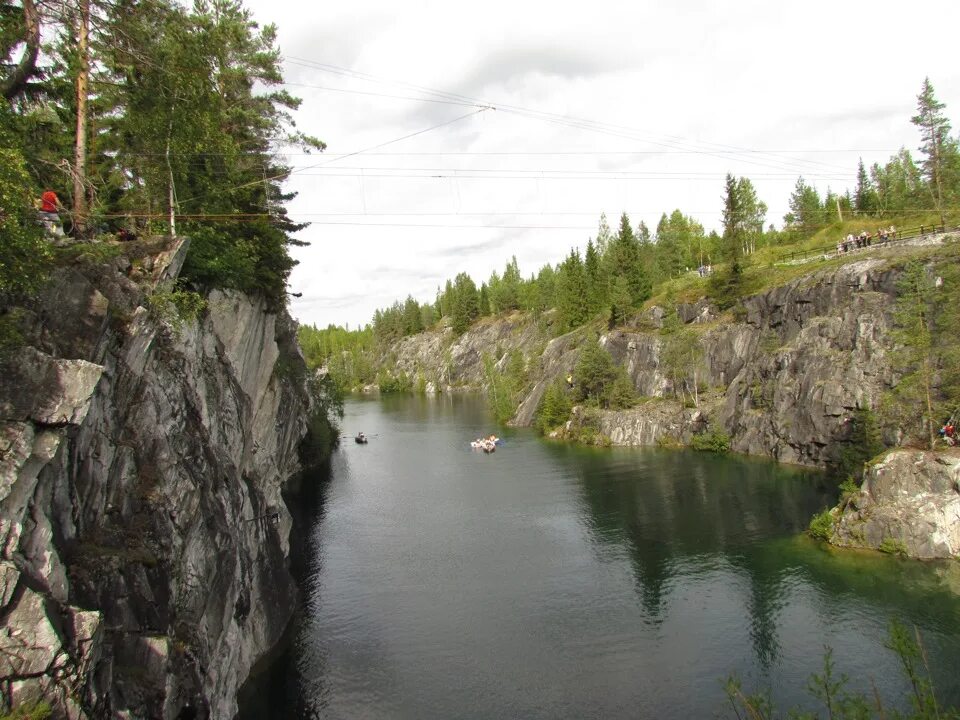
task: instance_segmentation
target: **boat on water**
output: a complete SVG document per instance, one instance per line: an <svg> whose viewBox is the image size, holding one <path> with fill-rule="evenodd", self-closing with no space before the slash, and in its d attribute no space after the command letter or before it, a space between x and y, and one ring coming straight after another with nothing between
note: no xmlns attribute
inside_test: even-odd
<svg viewBox="0 0 960 720"><path fill-rule="evenodd" d="M482 450L483 452L490 453L495 452L496 446L502 442L499 438L494 435L484 438L480 438L471 442L471 446L473 449Z"/></svg>
<svg viewBox="0 0 960 720"><path fill-rule="evenodd" d="M368 440L367 436L362 432L361 432L356 435L354 439L357 444L367 444Z"/></svg>

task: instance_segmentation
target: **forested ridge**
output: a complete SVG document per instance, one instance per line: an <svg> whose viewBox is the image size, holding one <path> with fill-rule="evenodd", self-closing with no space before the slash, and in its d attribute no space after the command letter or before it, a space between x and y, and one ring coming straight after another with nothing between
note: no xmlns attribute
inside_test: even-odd
<svg viewBox="0 0 960 720"><path fill-rule="evenodd" d="M280 188L287 171L276 149L291 144L310 150L323 150L323 142L297 132L290 114L300 102L281 88L280 58L274 26L259 27L239 0L198 0L189 7L167 0L0 0L0 86L5 102L0 103L0 230L5 238L0 254L0 299L6 309L38 285L54 256L37 222L35 204L42 191L54 190L64 206L60 214L68 233L78 240L157 233L191 237L191 245L181 283L199 290L211 287L233 288L267 297L278 307L285 303L287 278L294 263L287 248L300 243L292 236L301 226L290 220L283 204L292 197Z"/></svg>
<svg viewBox="0 0 960 720"><path fill-rule="evenodd" d="M625 212L614 227L601 215L596 235L588 239L584 251L573 247L565 258L524 277L514 257L480 284L465 271L446 281L432 301L421 302L410 296L376 312L370 324L361 329L301 327L300 341L311 366L325 365L343 389L390 379L383 372L378 379L374 354L386 355L397 340L444 323L458 335L482 318L521 310L545 321L555 336L597 320L611 327L625 325L646 303L708 297L722 310L733 307L740 298L785 278L782 263L801 253L832 249L849 235L867 234L892 239L927 228L955 225L960 215L960 135L951 135L951 124L928 78L918 94L916 115L908 118L919 134L919 159L904 147L884 164L858 165L856 187L838 193L828 189L825 194L799 176L789 199L789 210L778 227L767 217L768 209L749 178L727 175L722 198L722 228L709 231L681 209L663 213L654 231L641 222L635 226Z"/></svg>

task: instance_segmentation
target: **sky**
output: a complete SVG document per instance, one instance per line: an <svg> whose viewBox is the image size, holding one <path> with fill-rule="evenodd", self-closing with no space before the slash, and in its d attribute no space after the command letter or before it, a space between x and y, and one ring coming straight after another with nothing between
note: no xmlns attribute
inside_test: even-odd
<svg viewBox="0 0 960 720"><path fill-rule="evenodd" d="M822 191L853 189L858 160L883 163L902 146L917 154L920 138L910 121L924 77L929 77L956 133L960 130L960 64L943 30L960 26L960 3L941 0L794 3L693 0L571 3L489 0L485 3L354 0L349 3L311 3L246 0L259 23L276 23L287 89L303 100L294 116L298 129L327 143L325 152L306 155L298 148L281 148L294 170L284 187L299 194L287 205L292 219L312 223L297 235L311 246L293 249L299 263L290 277L291 312L302 324L360 326L370 321L375 310L411 295L420 302L433 301L438 286L464 271L480 284L515 255L525 277L595 238L601 212L615 229L623 212L654 230L662 213L679 208L711 230L720 228L725 173L749 177L769 209L766 222L780 226L799 175Z"/></svg>

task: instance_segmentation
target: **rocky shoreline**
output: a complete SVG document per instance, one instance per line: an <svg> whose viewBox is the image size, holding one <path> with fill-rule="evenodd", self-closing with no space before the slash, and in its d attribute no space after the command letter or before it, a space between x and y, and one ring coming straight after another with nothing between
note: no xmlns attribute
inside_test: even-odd
<svg viewBox="0 0 960 720"><path fill-rule="evenodd" d="M445 391L467 388L484 391L489 383L482 360L487 353L497 369L505 367L509 353L522 353L529 377L510 425L530 426L548 386L573 372L584 339L599 334L599 343L625 371L643 402L630 410L575 410L571 421L557 434L579 437L578 427L589 423L592 438L620 446L689 445L694 436L709 432L722 433L733 451L811 467L836 467L852 438L858 414L875 410L884 394L898 381L892 362L895 345L891 331L900 269L888 256L872 256L815 272L746 298L735 313L721 314L706 301L667 307L650 307L629 326L610 330L586 327L548 340L549 315L536 321L520 313L481 321L458 338L449 328L425 332L402 340L383 361L383 368ZM703 356L699 405L691 408L675 398L669 373L663 364L664 336L659 332L667 313L673 312L696 334ZM924 532L913 528L900 533L911 556L928 557L921 541L908 539ZM883 439L889 448L901 441L897 427L886 426ZM935 532L960 533L960 519L950 519L948 509L943 519L952 529ZM938 544L948 556L959 557L960 547L952 542Z"/></svg>

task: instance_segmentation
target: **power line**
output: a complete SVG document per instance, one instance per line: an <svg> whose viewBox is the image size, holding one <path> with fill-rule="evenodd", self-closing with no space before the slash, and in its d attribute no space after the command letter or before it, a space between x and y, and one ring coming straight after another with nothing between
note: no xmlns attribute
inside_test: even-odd
<svg viewBox="0 0 960 720"><path fill-rule="evenodd" d="M282 84L286 86L297 87L302 87L327 91L368 96L407 100L474 107L481 107L476 103L472 103L453 100L446 100L435 98L426 98L409 96L405 96L348 89L302 83L284 81Z"/></svg>
<svg viewBox="0 0 960 720"><path fill-rule="evenodd" d="M478 173L480 178L489 173L497 173L517 176L521 179L547 179L554 175L598 177L605 179L628 179L632 178L675 179L697 178L706 179L723 179L726 173L687 171L588 170L570 169L437 167L349 166L336 168L337 171L346 170L357 171L356 175L347 176L380 177L449 177L445 175L433 175L395 174L371 175L368 171L377 171L387 173L451 173L450 177L462 178L471 176L460 173ZM795 180L795 174L779 173L756 173L750 177L785 179ZM812 175L808 178L842 180L854 178L855 173L845 175L835 174ZM322 176L328 173L305 173L311 175ZM343 175L330 173L330 177Z"/></svg>
<svg viewBox="0 0 960 720"><path fill-rule="evenodd" d="M660 135L668 140L663 141L653 140L642 135L650 133L625 126L541 111L503 103L490 103L471 97L418 85L402 81L385 80L370 74L302 58L287 57L284 61L348 77L358 78L366 81L412 88L440 98L462 102L491 104L504 111L531 118L609 135L648 142L666 147L685 148L700 154L712 155L724 159L737 159L728 157L737 155L748 148L712 143L694 143L678 136ZM830 164L791 158L777 162L788 163L795 169L799 167L798 163L813 165L839 167ZM741 161L755 164L759 163L741 159ZM711 144L714 149L704 149Z"/></svg>
<svg viewBox="0 0 960 720"><path fill-rule="evenodd" d="M325 162L319 163L294 170L287 170L269 177L265 176L259 179L228 188L223 188L219 192L223 193L254 186L272 180L284 179L295 173L305 170L319 168L349 157L355 156L368 151L378 149L440 128L457 122L492 108L490 107L482 107L482 108L421 130L379 144L374 146L343 155ZM179 203L184 203L201 198L197 196L184 200Z"/></svg>

